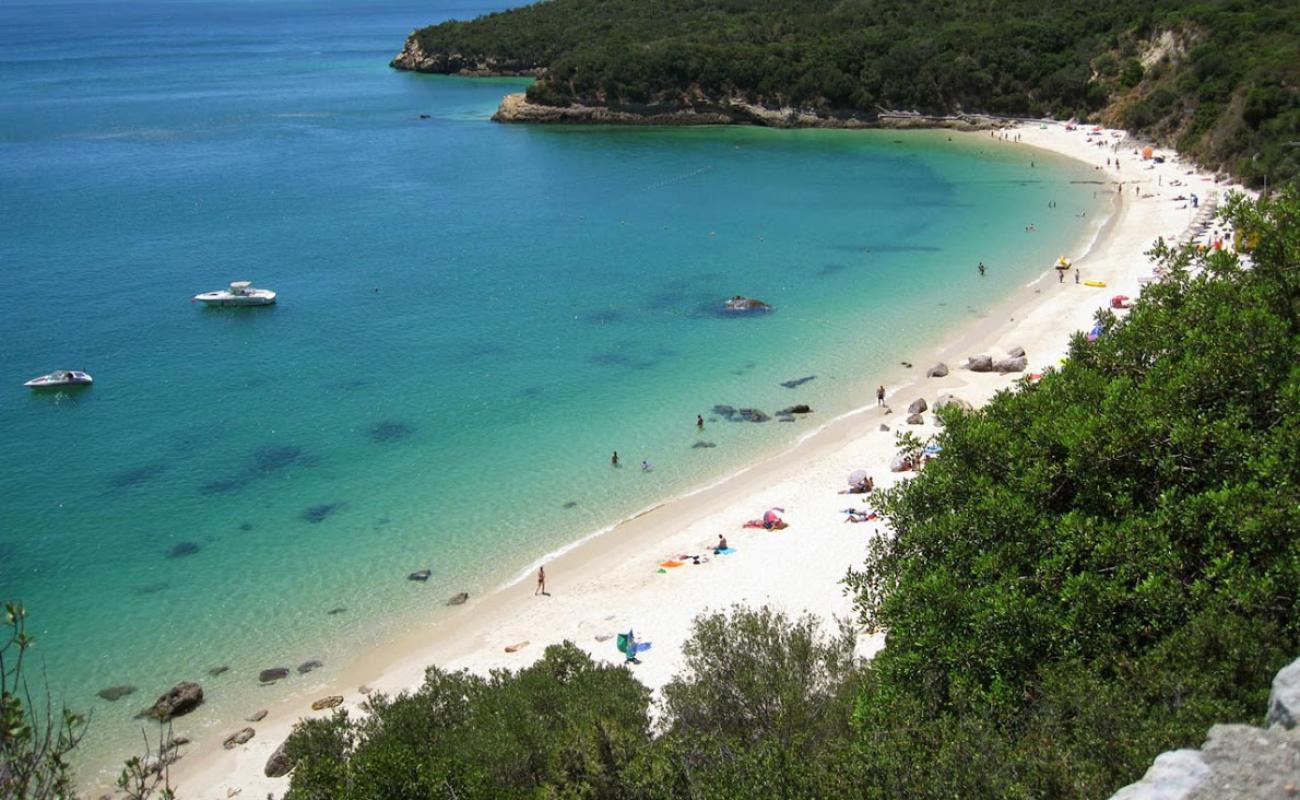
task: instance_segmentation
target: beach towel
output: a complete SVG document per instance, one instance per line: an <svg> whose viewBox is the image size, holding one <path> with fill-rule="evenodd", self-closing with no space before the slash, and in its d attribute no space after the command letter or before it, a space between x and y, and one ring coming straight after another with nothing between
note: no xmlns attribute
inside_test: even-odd
<svg viewBox="0 0 1300 800"><path fill-rule="evenodd" d="M659 563L661 567L669 568L673 568L682 566L684 562L672 560L667 561Z"/></svg>
<svg viewBox="0 0 1300 800"><path fill-rule="evenodd" d="M735 553L735 548L730 547L719 549L714 552L719 555L729 555Z"/></svg>
<svg viewBox="0 0 1300 800"><path fill-rule="evenodd" d="M763 520L749 520L744 523L742 527L745 528L764 528Z"/></svg>

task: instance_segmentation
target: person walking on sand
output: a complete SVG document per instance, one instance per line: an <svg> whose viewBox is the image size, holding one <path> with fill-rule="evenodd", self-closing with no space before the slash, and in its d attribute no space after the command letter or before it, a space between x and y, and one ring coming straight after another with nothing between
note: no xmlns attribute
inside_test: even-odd
<svg viewBox="0 0 1300 800"><path fill-rule="evenodd" d="M879 406L883 406L883 402L885 397L885 387L881 385L877 387L876 395Z"/></svg>
<svg viewBox="0 0 1300 800"><path fill-rule="evenodd" d="M1080 283L1080 274L1078 270L1076 268L1075 275L1075 283L1078 284Z"/></svg>
<svg viewBox="0 0 1300 800"><path fill-rule="evenodd" d="M1064 270L1058 270L1058 282L1063 284L1064 280Z"/></svg>
<svg viewBox="0 0 1300 800"><path fill-rule="evenodd" d="M535 597L539 594L543 596L550 596L546 589L546 578L544 566L539 566L537 581L537 587L535 591Z"/></svg>
<svg viewBox="0 0 1300 800"><path fill-rule="evenodd" d="M704 421L701 415L697 415L697 419L696 424L697 430L703 430L704 426Z"/></svg>

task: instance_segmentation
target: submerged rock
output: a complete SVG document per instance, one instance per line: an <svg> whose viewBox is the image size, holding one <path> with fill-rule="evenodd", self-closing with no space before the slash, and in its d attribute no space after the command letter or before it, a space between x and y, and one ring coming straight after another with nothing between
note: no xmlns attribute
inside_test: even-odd
<svg viewBox="0 0 1300 800"><path fill-rule="evenodd" d="M160 696L150 710L150 716L164 722L176 717L189 713L203 703L203 690L199 684L192 682L182 682Z"/></svg>
<svg viewBox="0 0 1300 800"><path fill-rule="evenodd" d="M732 406L723 404L719 404L712 407L712 412L714 415L728 419L731 419L738 411Z"/></svg>
<svg viewBox="0 0 1300 800"><path fill-rule="evenodd" d="M249 471L256 474L265 474L277 472L304 461L304 451L298 446L264 446L256 449L253 454Z"/></svg>
<svg viewBox="0 0 1300 800"><path fill-rule="evenodd" d="M786 415L795 414L805 414L812 413L812 410L810 406L805 404L797 404L781 410L778 414Z"/></svg>
<svg viewBox="0 0 1300 800"><path fill-rule="evenodd" d="M736 416L745 421L760 423L768 421L772 418L762 411L757 409L749 408L741 408L736 412Z"/></svg>
<svg viewBox="0 0 1300 800"><path fill-rule="evenodd" d="M259 722L265 718L268 714L267 709L262 709L253 713L246 717L246 721L251 722Z"/></svg>
<svg viewBox="0 0 1300 800"><path fill-rule="evenodd" d="M368 432L369 438L378 443L390 443L403 440L411 436L415 431L414 426L396 420L386 420L371 426Z"/></svg>
<svg viewBox="0 0 1300 800"><path fill-rule="evenodd" d="M431 575L431 571L426 569L413 572L408 575L408 580L413 581L418 581L423 582L428 580Z"/></svg>
<svg viewBox="0 0 1300 800"><path fill-rule="evenodd" d="M201 550L201 546L197 543L187 541L176 544L167 551L167 558L172 559L180 558L195 554Z"/></svg>
<svg viewBox="0 0 1300 800"><path fill-rule="evenodd" d="M208 674L213 677L219 676L230 670L230 666L222 665L220 666L214 667L208 670Z"/></svg>
<svg viewBox="0 0 1300 800"><path fill-rule="evenodd" d="M335 607L326 612L330 616L341 614L347 611L347 607Z"/></svg>
<svg viewBox="0 0 1300 800"><path fill-rule="evenodd" d="M290 670L285 667L263 669L259 674L259 681L262 683L271 683L282 679L289 676Z"/></svg>
<svg viewBox="0 0 1300 800"><path fill-rule="evenodd" d="M450 598L447 604L449 606L463 605L469 598L469 594L466 592L461 592Z"/></svg>
<svg viewBox="0 0 1300 800"><path fill-rule="evenodd" d="M101 698L110 702L114 702L124 697L134 693L136 691L136 687L129 685L120 685L102 689L96 694Z"/></svg>
<svg viewBox="0 0 1300 800"><path fill-rule="evenodd" d="M341 503L320 504L310 507L302 512L301 518L310 523L320 523L341 509L345 504Z"/></svg>
<svg viewBox="0 0 1300 800"><path fill-rule="evenodd" d="M561 507L566 510L575 508L579 505L577 501L570 500L563 503Z"/></svg>
<svg viewBox="0 0 1300 800"><path fill-rule="evenodd" d="M302 663L297 668L297 672L300 674L307 674L314 670L324 666L322 661L313 659Z"/></svg>
<svg viewBox="0 0 1300 800"><path fill-rule="evenodd" d="M705 449L714 448L717 446L715 443L707 441L697 441L692 445L692 449Z"/></svg>
<svg viewBox="0 0 1300 800"><path fill-rule="evenodd" d="M785 388L792 389L802 385L815 379L816 375L812 375L781 382L779 385Z"/></svg>

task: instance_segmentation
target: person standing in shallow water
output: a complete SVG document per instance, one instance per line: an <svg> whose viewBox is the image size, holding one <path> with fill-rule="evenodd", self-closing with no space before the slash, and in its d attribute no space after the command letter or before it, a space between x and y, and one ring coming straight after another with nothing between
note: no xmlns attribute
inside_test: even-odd
<svg viewBox="0 0 1300 800"><path fill-rule="evenodd" d="M876 391L876 395L878 403L878 406L883 406L883 402L885 397L885 388L881 384Z"/></svg>
<svg viewBox="0 0 1300 800"><path fill-rule="evenodd" d="M703 430L704 426L704 421L701 415L697 415L697 419L696 424L697 430Z"/></svg>
<svg viewBox="0 0 1300 800"><path fill-rule="evenodd" d="M613 451L611 459L611 467L619 467L619 459L617 451Z"/></svg>
<svg viewBox="0 0 1300 800"><path fill-rule="evenodd" d="M978 266L978 271L980 276L983 277L986 272L986 268L983 262L981 261Z"/></svg>

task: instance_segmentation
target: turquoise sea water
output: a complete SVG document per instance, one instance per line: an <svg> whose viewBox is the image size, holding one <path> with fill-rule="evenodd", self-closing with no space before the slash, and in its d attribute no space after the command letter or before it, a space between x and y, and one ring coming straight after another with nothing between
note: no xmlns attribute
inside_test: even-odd
<svg viewBox="0 0 1300 800"><path fill-rule="evenodd" d="M264 2L0 3L0 596L25 602L55 694L94 716L85 769L125 756L137 740L131 714L179 679L200 679L215 712L236 715L295 684L256 689L257 670L321 657L327 672L416 619L439 614L452 593L490 591L541 555L670 495L712 479L861 403L883 366L924 355L923 345L1022 286L1082 235L1077 212L1101 210L1089 168L1028 152L938 133L505 127L487 121L502 96L524 82L405 75L385 66L415 25L492 10L495 4L268 0ZM271 309L207 310L188 297L245 278L281 293ZM815 406L811 420L756 425L713 421L715 403L774 411L798 401ZM23 380L62 367L91 371L97 384L74 394L31 394ZM763 298L778 309L764 318L724 319L715 309L735 292ZM115 683L139 686L137 695L111 704L94 693ZM405 581L408 571L428 568L428 584ZM780 382L816 375L794 390ZM609 468L614 448L628 467Z"/></svg>

